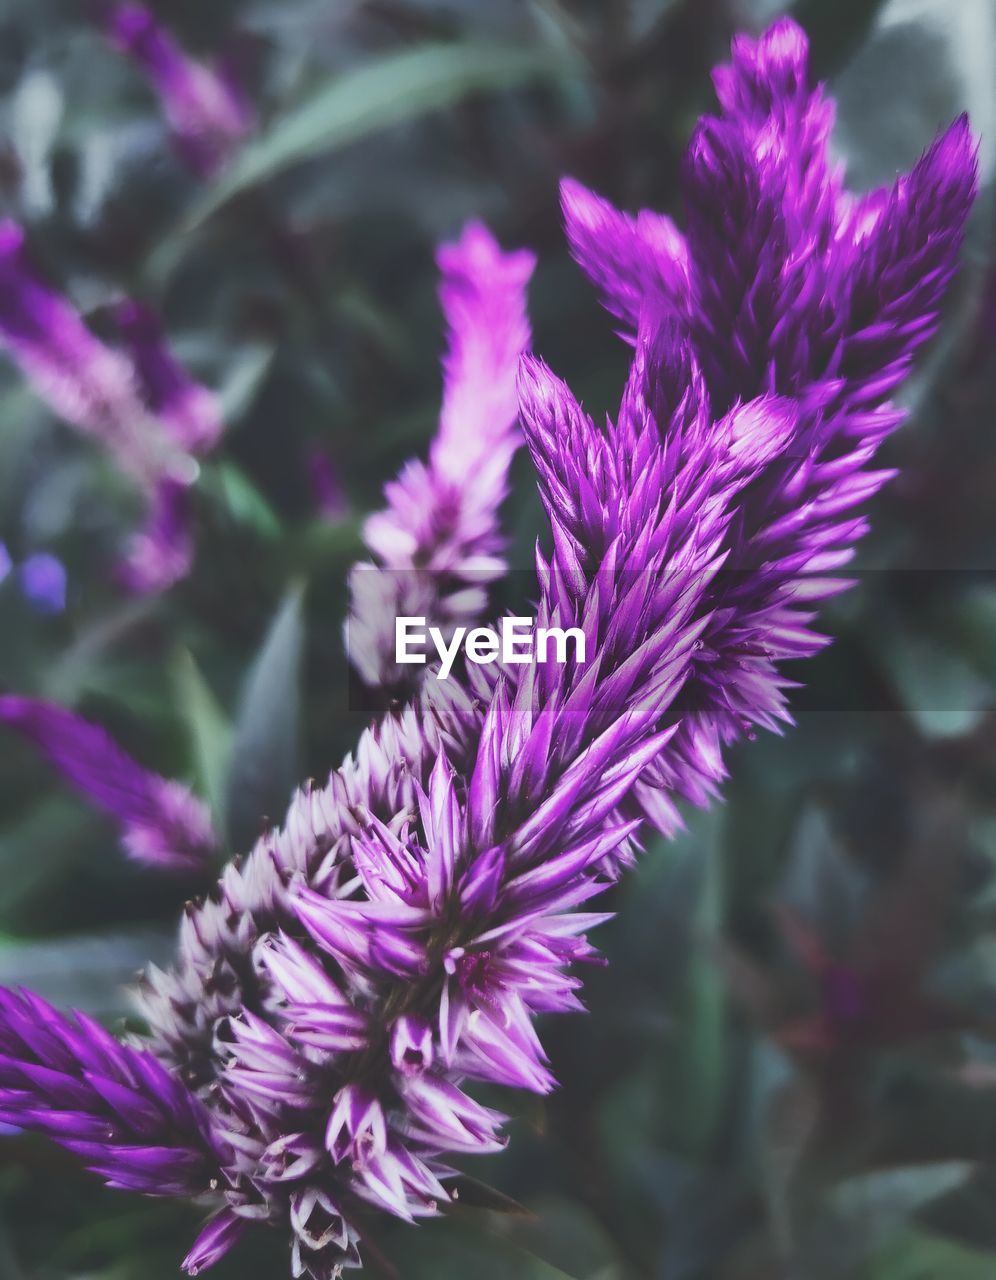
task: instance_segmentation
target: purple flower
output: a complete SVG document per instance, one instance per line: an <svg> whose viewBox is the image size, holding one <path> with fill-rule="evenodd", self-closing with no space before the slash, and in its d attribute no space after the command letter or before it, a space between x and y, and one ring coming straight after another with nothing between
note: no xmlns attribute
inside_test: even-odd
<svg viewBox="0 0 996 1280"><path fill-rule="evenodd" d="M896 187L862 207L844 196L825 161L826 110L805 85L805 44L797 28L781 22L759 42L737 42L732 69L718 78L725 116L699 128L686 159L687 239L652 219L631 221L569 188L572 242L633 332L634 363L615 420L599 427L541 361L525 356L518 376L522 425L551 527L551 554L537 556L537 622L582 630L587 661L468 668L464 681L425 682L415 701L372 727L328 784L295 795L283 829L268 833L183 920L176 968L150 972L141 998L158 1059L205 1099L221 1158L217 1215L188 1259L188 1269L213 1262L236 1233L234 1217L265 1220L289 1233L293 1274L330 1280L358 1262L358 1234L373 1209L410 1221L436 1213L450 1197L454 1157L500 1149L504 1117L472 1096L476 1081L547 1093L556 1084L535 1028L536 1015L580 1009L578 966L596 958L586 933L606 917L584 909L637 853L646 824L673 829L682 797L704 803L724 775L722 748L753 725L776 727L787 718L780 661L812 654L825 642L811 628L816 604L847 584L836 577L866 527L860 509L888 474L868 469L881 437L899 421L886 399L929 331L955 260L976 179L968 130L959 122ZM455 393L440 436L451 440L421 473L477 480L453 430L478 403ZM391 492L382 555L410 556L412 523L401 495L436 492L431 483ZM505 479L489 476L485 546ZM459 341L451 372L482 367Z"/></svg>
<svg viewBox="0 0 996 1280"><path fill-rule="evenodd" d="M472 222L456 243L444 246L437 255L442 277L439 296L451 335L444 360L444 398L438 429L430 447L428 464L412 461L386 489L387 509L368 518L363 535L375 562L356 565L350 576L352 608L347 628L348 656L368 686L396 683L395 617L426 615L446 633L455 625L480 618L486 612L488 585L506 569L496 514L507 493L509 464L520 442L515 385L517 363L530 338L525 292L536 260L524 250L504 255L487 229Z"/></svg>
<svg viewBox="0 0 996 1280"><path fill-rule="evenodd" d="M0 697L0 721L32 740L66 779L96 806L114 818L120 824L122 842L129 856L140 862L173 869L201 866L218 847L207 811L203 803L183 785L147 771L125 754L104 730L55 705L11 695Z"/></svg>
<svg viewBox="0 0 996 1280"><path fill-rule="evenodd" d="M23 231L13 221L0 222L0 343L9 351L39 395L60 417L101 442L113 455L123 470L147 488L169 467L171 449L167 438L158 430L142 402L131 365L121 353L109 349L89 331L72 305L41 282L28 261Z"/></svg>
<svg viewBox="0 0 996 1280"><path fill-rule="evenodd" d="M137 4L125 4L114 9L107 23L107 34L114 45L133 59L143 70L158 96L178 152L191 171L199 177L209 178L222 167L236 146L252 129L254 120L248 103L231 78L213 67L195 61L186 54L146 8Z"/></svg>
<svg viewBox="0 0 996 1280"><path fill-rule="evenodd" d="M8 577L13 567L13 562L5 543L0 542L0 585Z"/></svg>
<svg viewBox="0 0 996 1280"><path fill-rule="evenodd" d="M188 485L167 479L160 482L154 495L144 526L131 537L125 556L117 567L118 580L125 589L134 594L141 595L163 591L187 575L193 562L193 541L190 531L190 490Z"/></svg>
<svg viewBox="0 0 996 1280"><path fill-rule="evenodd" d="M309 452L307 460L308 477L315 504L322 519L334 523L341 521L348 514L349 504L344 493L340 478L333 462L327 451L316 445Z"/></svg>
<svg viewBox="0 0 996 1280"><path fill-rule="evenodd" d="M217 1148L205 1107L148 1052L125 1046L81 1012L66 1018L35 994L0 989L0 1123L43 1132L76 1154L111 1186L150 1194L195 1196L206 1192L217 1182L224 1153Z"/></svg>
<svg viewBox="0 0 996 1280"><path fill-rule="evenodd" d="M194 554L189 528L189 489L198 472L191 455L205 453L215 446L224 426L214 394L193 380L169 351L156 316L147 308L129 301L118 305L113 315L126 351L111 350L92 334L70 303L41 283L27 261L23 232L15 223L0 223L0 343L6 346L41 396L57 414L104 444L122 470L139 483L149 501L145 527L133 537L118 579L133 593L163 590L187 574Z"/></svg>
<svg viewBox="0 0 996 1280"><path fill-rule="evenodd" d="M125 343L144 402L167 431L177 446L193 454L207 453L215 446L225 427L216 396L204 386L194 381L173 355L166 343L158 317L151 309L131 301L124 301L114 309L114 322Z"/></svg>
<svg viewBox="0 0 996 1280"><path fill-rule="evenodd" d="M59 559L48 553L40 552L27 557L20 566L19 573L22 590L25 597L38 611L46 613L61 613L65 609L66 601L67 577L65 567Z"/></svg>

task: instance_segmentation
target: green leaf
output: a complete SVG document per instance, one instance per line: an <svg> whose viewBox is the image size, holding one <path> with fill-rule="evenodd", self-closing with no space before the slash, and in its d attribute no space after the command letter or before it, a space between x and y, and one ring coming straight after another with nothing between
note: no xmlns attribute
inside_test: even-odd
<svg viewBox="0 0 996 1280"><path fill-rule="evenodd" d="M7 825L0 840L0 918L8 928L13 926L24 903L48 883L59 884L71 873L72 863L79 853L80 807L71 800L60 796L45 800L14 826Z"/></svg>
<svg viewBox="0 0 996 1280"><path fill-rule="evenodd" d="M689 1154L701 1154L707 1146L718 1122L723 1097L726 1001L724 985L713 949L722 927L724 909L722 811L717 808L703 815L695 815L696 854L702 865L702 879L692 924L691 950L682 1001L681 1034L666 1050L669 1091L677 1087L680 1106L673 1117L682 1149Z"/></svg>
<svg viewBox="0 0 996 1280"><path fill-rule="evenodd" d="M289 591L249 672L237 720L226 789L226 811L230 838L235 848L247 849L258 835L264 819L280 818L299 779L297 762L300 702L300 676L303 648L302 585L296 584Z"/></svg>
<svg viewBox="0 0 996 1280"><path fill-rule="evenodd" d="M993 1273L993 1254L981 1252L919 1231L914 1231L907 1234L877 1257L867 1272L867 1280L936 1280L939 1276L946 1280L991 1280Z"/></svg>
<svg viewBox="0 0 996 1280"><path fill-rule="evenodd" d="M176 654L172 667L172 679L181 714L188 728L194 753L197 779L209 801L216 829L220 834L225 832L225 783L232 750L232 726L214 696L190 652L184 648Z"/></svg>
<svg viewBox="0 0 996 1280"><path fill-rule="evenodd" d="M963 736L976 728L992 705L994 698L992 689L964 659L944 648L930 637L895 630L881 651L887 655L889 672L907 712L919 731L928 738L943 738Z"/></svg>
<svg viewBox="0 0 996 1280"><path fill-rule="evenodd" d="M200 492L217 502L234 522L250 527L259 536L266 539L279 538L281 531L280 519L266 498L246 473L231 461L204 467L199 488Z"/></svg>
<svg viewBox="0 0 996 1280"><path fill-rule="evenodd" d="M234 361L218 392L221 415L227 429L231 428L252 406L272 366L276 348L270 345L258 344L244 349Z"/></svg>
<svg viewBox="0 0 996 1280"><path fill-rule="evenodd" d="M872 1247L883 1245L893 1233L904 1227L915 1214L933 1201L961 1186L974 1173L975 1165L967 1161L945 1161L860 1174L845 1180L834 1189L831 1200L834 1209L849 1221L852 1228L866 1238Z"/></svg>
<svg viewBox="0 0 996 1280"><path fill-rule="evenodd" d="M575 74L578 65L561 50L512 48L488 44L448 43L426 45L393 53L344 74L278 120L269 130L249 143L194 212L187 226L196 227L235 195L270 178L296 163L332 152L367 135L450 106L473 93L506 90L530 80L559 78Z"/></svg>

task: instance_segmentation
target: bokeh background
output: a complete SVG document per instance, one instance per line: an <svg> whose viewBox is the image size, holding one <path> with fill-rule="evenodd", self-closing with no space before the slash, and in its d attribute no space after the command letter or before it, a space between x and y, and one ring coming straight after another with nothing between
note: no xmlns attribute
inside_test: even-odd
<svg viewBox="0 0 996 1280"><path fill-rule="evenodd" d="M197 483L197 558L192 576L164 596L136 601L118 593L107 571L113 549L135 520L134 499L102 454L56 420L0 356L0 535L13 563L0 587L0 689L52 697L103 723L146 765L193 782L224 815L231 851L245 848L304 776L323 777L352 744L365 717L351 707L341 639L346 573L384 481L430 438L439 404L441 324L435 299L434 246L473 215L541 257L531 296L536 346L596 412L617 404L628 353L564 250L556 198L557 176L570 172L623 206L676 212L678 159L732 35L790 10L810 31L815 69L840 98L835 147L859 190L892 178L958 110L971 111L987 188L996 155L996 8L987 0L461 0L163 0L153 8L190 52L237 66L260 121L244 152L213 182L192 178L171 150L157 102L139 73L101 38L98 8L71 0L0 2L0 205L28 227L33 256L97 327L124 293L155 306L185 363L221 395L229 430ZM515 1099L510 1150L470 1169L493 1189L443 1222L385 1234L379 1275L430 1280L988 1280L996 1274L996 292L992 201L984 190L942 332L904 393L913 417L887 448L902 475L877 502L858 589L828 613L835 646L801 673L795 730L736 750L724 807L689 818L687 835L657 847L611 896L618 918L600 932L609 965L588 977L590 1016L550 1021L544 1031L562 1089L546 1101ZM0 977L118 1024L129 1016L126 985L147 959L168 959L177 912L204 885L127 864L111 828L68 792L19 739L0 739ZM197 1211L104 1191L54 1148L12 1133L0 1136L0 1277L4 1280L152 1280L177 1274ZM506 513L516 565L526 570L541 522L524 457ZM217 1268L218 1279L284 1280L284 1245L257 1235ZM23 564L41 553L65 567L65 595L33 586Z"/></svg>

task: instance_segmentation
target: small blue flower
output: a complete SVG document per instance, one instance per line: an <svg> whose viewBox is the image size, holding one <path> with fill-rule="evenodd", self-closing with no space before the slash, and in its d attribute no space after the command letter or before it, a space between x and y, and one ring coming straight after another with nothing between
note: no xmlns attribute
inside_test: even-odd
<svg viewBox="0 0 996 1280"><path fill-rule="evenodd" d="M66 569L60 560L50 553L40 552L27 557L19 567L20 582L24 595L38 612L54 614L64 611L66 604L67 576Z"/></svg>

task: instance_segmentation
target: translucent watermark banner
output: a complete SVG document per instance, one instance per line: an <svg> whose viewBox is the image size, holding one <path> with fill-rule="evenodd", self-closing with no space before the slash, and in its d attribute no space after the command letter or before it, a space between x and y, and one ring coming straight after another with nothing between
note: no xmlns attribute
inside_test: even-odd
<svg viewBox="0 0 996 1280"><path fill-rule="evenodd" d="M996 572L987 569L863 570L833 575L840 592L807 624L807 597L824 595L829 576L803 577L784 589L784 575L764 566L711 572L705 579L690 571L630 571L576 580L550 573L539 588L535 572L513 571L498 579L492 569L457 579L428 570L396 572L364 567L353 574L353 609L346 628L350 710L375 713L395 701L407 701L421 685L466 681L471 666L506 668L512 681L526 664L561 665L574 671L597 659L605 671L627 658L635 620L646 609L659 609L661 628L693 601L689 624L702 627L689 658L689 670L720 682L737 680L738 673L774 664L787 680L803 682L788 693L791 710L801 712L903 712L925 723L966 725L996 701L992 678L996 658L971 650L971 610L996 611ZM729 619L742 613L742 601L761 602L785 617L769 626L772 644L759 646L733 631ZM819 662L793 662L793 628L808 626L835 639ZM965 632L964 656L953 659L946 637L955 624ZM951 600L939 618L924 617L921 600Z"/></svg>

